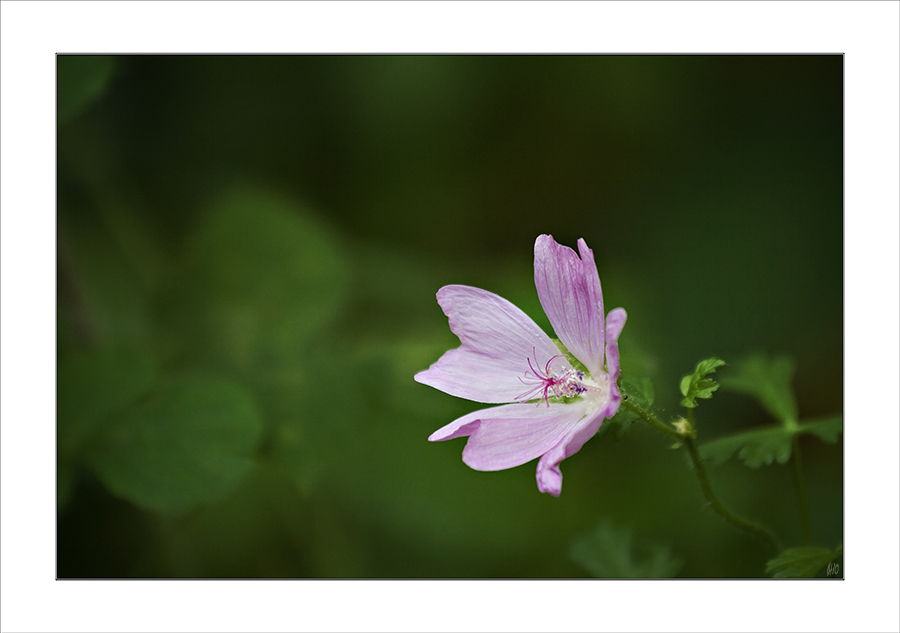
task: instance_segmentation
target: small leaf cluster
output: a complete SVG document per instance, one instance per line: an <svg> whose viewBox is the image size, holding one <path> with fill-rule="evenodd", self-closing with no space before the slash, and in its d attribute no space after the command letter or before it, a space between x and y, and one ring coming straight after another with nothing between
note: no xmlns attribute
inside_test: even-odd
<svg viewBox="0 0 900 633"><path fill-rule="evenodd" d="M680 386L681 392L684 397L681 401L682 406L689 408L694 408L698 407L697 398L707 399L711 398L713 393L719 388L719 384L706 376L710 373L714 373L717 368L726 364L723 360L713 357L699 362L693 373L683 378Z"/></svg>

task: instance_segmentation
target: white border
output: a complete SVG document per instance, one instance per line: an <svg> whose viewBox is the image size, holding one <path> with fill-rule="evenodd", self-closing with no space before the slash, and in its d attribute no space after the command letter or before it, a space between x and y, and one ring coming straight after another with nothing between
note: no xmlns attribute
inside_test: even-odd
<svg viewBox="0 0 900 633"><path fill-rule="evenodd" d="M2 631L48 631L519 630L718 631L741 630L900 630L898 567L898 326L898 114L899 3L893 2L635 2L290 3L286 2L38 3L2 2L2 156L2 322L2 558ZM845 53L846 154L845 303L846 425L855 429L846 448L846 582L618 582L55 582L54 424L55 344L55 52L256 52L830 52Z"/></svg>

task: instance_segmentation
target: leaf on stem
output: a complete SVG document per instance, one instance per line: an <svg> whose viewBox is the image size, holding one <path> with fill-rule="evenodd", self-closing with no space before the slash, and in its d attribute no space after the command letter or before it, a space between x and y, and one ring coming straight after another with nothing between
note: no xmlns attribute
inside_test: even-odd
<svg viewBox="0 0 900 633"><path fill-rule="evenodd" d="M813 578L833 561L842 555L842 547L834 551L823 547L806 546L791 548L783 551L775 558L769 561L766 566L766 572L770 574L775 578Z"/></svg>
<svg viewBox="0 0 900 633"><path fill-rule="evenodd" d="M795 367L793 360L787 356L769 357L762 354L757 354L746 358L735 364L731 373L720 381L723 388L741 393L756 398L766 410L785 425L796 423L798 418L798 410L791 383Z"/></svg>
<svg viewBox="0 0 900 633"><path fill-rule="evenodd" d="M842 430L842 416L834 416L800 424L792 428L780 426L771 426L746 432L712 441L699 447L700 455L714 465L723 463L736 453L747 466L754 468L777 461L780 465L786 463L790 458L792 451L792 440L795 435L811 434L829 443L835 443Z"/></svg>
<svg viewBox="0 0 900 633"><path fill-rule="evenodd" d="M717 368L726 364L723 360L714 357L701 361L697 366L692 374L684 377L681 382L680 388L684 397L681 402L682 406L689 408L693 408L698 407L697 398L709 399L715 391L719 388L719 384L715 381L706 377L709 373L714 373Z"/></svg>

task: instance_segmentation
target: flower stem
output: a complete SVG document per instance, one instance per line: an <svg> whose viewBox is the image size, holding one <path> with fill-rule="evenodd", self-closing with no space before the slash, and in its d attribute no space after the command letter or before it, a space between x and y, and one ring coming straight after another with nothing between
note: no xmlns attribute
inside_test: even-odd
<svg viewBox="0 0 900 633"><path fill-rule="evenodd" d="M738 528L762 538L770 543L776 552L781 551L781 546L776 536L767 528L742 518L738 516L723 506L714 493L693 437L681 434L661 421L656 415L629 400L623 400L622 405L671 438L686 446L694 467L694 471L698 479L703 495L712 508L727 521ZM691 428L693 428L693 416L691 416Z"/></svg>
<svg viewBox="0 0 900 633"><path fill-rule="evenodd" d="M693 438L689 437L683 439L694 465L694 469L705 498L713 509L728 522L742 530L752 533L768 541L777 553L782 549L778 539L768 528L739 517L723 506L721 502L716 497L706 473L705 467L700 456Z"/></svg>
<svg viewBox="0 0 900 633"><path fill-rule="evenodd" d="M803 470L798 437L796 433L792 438L793 467L792 472L796 491L802 531L805 544L809 545L812 541L809 512L808 495Z"/></svg>
<svg viewBox="0 0 900 633"><path fill-rule="evenodd" d="M681 442L683 438L677 431L664 423L654 414L650 411L644 409L636 404L631 400L626 399L621 402L623 406L640 417L654 427L676 441Z"/></svg>

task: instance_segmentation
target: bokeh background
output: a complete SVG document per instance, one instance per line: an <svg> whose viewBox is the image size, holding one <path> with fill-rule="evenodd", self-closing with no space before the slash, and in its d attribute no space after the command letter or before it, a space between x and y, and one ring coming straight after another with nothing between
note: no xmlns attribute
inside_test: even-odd
<svg viewBox="0 0 900 633"><path fill-rule="evenodd" d="M411 377L458 344L433 296L441 286L455 282L485 288L508 298L552 333L533 289L534 237L545 232L571 247L582 236L594 250L608 309L622 305L630 315L620 343L625 374L653 379L659 415L668 420L679 414L679 379L709 355L732 361L756 352L791 356L800 420L842 412L843 402L842 56L506 56L60 57L58 63L58 577L270 577L377 578L584 577L636 573L698 577L763 577L767 546L734 531L706 507L683 450L646 425L595 438L562 464L564 484L560 499L537 492L533 464L491 474L472 471L460 461L464 440L428 444L429 433L480 406L415 383ZM773 527L787 546L803 539L788 465L751 469L734 460L709 469L713 485L726 506ZM842 445L802 437L814 543L832 548L842 541L843 482ZM774 422L756 401L723 389L698 409L699 443Z"/></svg>

